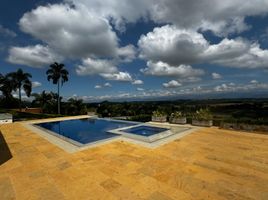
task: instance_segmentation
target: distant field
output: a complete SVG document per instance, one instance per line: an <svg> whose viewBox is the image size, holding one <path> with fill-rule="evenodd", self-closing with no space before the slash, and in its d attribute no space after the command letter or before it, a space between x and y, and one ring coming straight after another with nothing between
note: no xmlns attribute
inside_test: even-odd
<svg viewBox="0 0 268 200"><path fill-rule="evenodd" d="M152 112L156 110L162 110L168 115L176 111L181 111L186 114L188 123L191 123L193 113L200 108L209 108L213 115L214 125L218 125L222 122L242 123L251 124L268 125L268 99L217 99L215 100L188 100L166 101L125 102L109 102L107 101L99 103L87 103L86 105L89 111L95 111L101 117L120 117L124 116L125 119L144 122L152 120L151 119ZM7 112L12 113L15 121L48 118L58 117L64 115L50 114L37 114L21 112L14 110L0 109L0 112Z"/></svg>
<svg viewBox="0 0 268 200"><path fill-rule="evenodd" d="M168 115L176 111L182 111L187 115L188 121L191 121L192 116L195 111L201 108L209 108L213 114L214 118L214 124L218 126L220 122L232 122L252 124L263 124L268 125L268 99L218 99L214 100L212 99L210 100L188 100L166 101L135 102L110 102L94 103L86 105L91 109L95 109L100 116L107 117L111 117L128 116L128 120L129 119L136 121L149 121L151 117L153 111L158 110L162 110Z"/></svg>

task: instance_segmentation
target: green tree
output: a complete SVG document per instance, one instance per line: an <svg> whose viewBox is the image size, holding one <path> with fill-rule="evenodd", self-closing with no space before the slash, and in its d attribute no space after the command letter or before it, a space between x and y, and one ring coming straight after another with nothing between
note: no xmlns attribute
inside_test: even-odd
<svg viewBox="0 0 268 200"><path fill-rule="evenodd" d="M86 108L85 104L84 104L82 99L70 98L67 103L67 110L68 114L76 115L79 114L85 114L87 109Z"/></svg>
<svg viewBox="0 0 268 200"><path fill-rule="evenodd" d="M44 91L41 92L43 93L36 93L32 95L35 98L32 103L35 104L39 104L37 105L41 106L43 112L44 110L44 109L46 105L46 104L50 103L50 102L52 99L52 95L51 93L47 93L44 89Z"/></svg>
<svg viewBox="0 0 268 200"><path fill-rule="evenodd" d="M58 114L60 114L60 81L62 86L63 84L63 83L68 81L68 77L69 73L65 68L64 70L64 64L58 64L56 61L55 63L50 65L50 69L48 69L46 73L47 75L47 79L48 81L52 80L53 84L57 84L58 90L57 92L58 96Z"/></svg>
<svg viewBox="0 0 268 200"><path fill-rule="evenodd" d="M32 84L30 80L31 77L32 79L32 75L28 73L24 73L22 69L19 69L15 72L8 73L6 78L10 80L12 82L13 90L15 91L19 90L19 107L21 112L21 89L23 88L27 96L29 97L31 93L32 89Z"/></svg>
<svg viewBox="0 0 268 200"><path fill-rule="evenodd" d="M3 97L4 95L6 99L11 96L12 90L13 89L12 82L5 76L0 73L0 92L1 90Z"/></svg>

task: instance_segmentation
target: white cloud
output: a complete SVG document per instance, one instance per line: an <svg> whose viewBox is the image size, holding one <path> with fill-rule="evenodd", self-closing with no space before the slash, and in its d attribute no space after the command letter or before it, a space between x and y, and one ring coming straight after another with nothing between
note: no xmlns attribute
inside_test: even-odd
<svg viewBox="0 0 268 200"><path fill-rule="evenodd" d="M104 84L105 87L112 87L112 85L111 84L107 82L107 83Z"/></svg>
<svg viewBox="0 0 268 200"><path fill-rule="evenodd" d="M211 30L216 34L221 36L226 35L232 33L239 33L243 31L248 29L249 27L244 20L246 16L253 16L258 15L267 14L268 6L268 2L265 0L254 0L254 6L252 6L253 1L235 0L229 0L225 1L219 0L204 0L200 1L192 0L157 0L153 5L152 17L155 21L164 23L169 22L176 25L178 27L182 28L198 30L198 29L205 30Z"/></svg>
<svg viewBox="0 0 268 200"><path fill-rule="evenodd" d="M37 81L33 81L32 84L32 88L34 88L42 86L42 84L41 83Z"/></svg>
<svg viewBox="0 0 268 200"><path fill-rule="evenodd" d="M142 85L143 83L143 81L141 80L133 80L132 84L135 85Z"/></svg>
<svg viewBox="0 0 268 200"><path fill-rule="evenodd" d="M268 84L263 83L259 84L247 84L249 85L241 84L226 83L218 86L213 87L209 86L205 87L198 86L194 87L182 88L176 88L167 90L167 89L148 90L144 91L139 91L136 93L118 93L110 95L96 96L84 96L80 98L82 98L86 101L96 101L126 99L152 99L164 97L163 98L169 99L172 97L184 97L188 98L190 94L191 95L195 95L198 94L198 96L203 95L206 97L209 95L217 95L227 93L235 93L239 94L239 92L246 92L267 91L268 89Z"/></svg>
<svg viewBox="0 0 268 200"><path fill-rule="evenodd" d="M247 92L252 91L250 92L256 91L267 90L268 88L268 84L264 83L254 83L256 81L253 81L253 83L251 81L250 84L231 84L233 83L226 84L222 84L218 86L215 86L213 90L215 92Z"/></svg>
<svg viewBox="0 0 268 200"><path fill-rule="evenodd" d="M124 82L131 82L133 80L131 76L128 72L115 72L117 73L107 74L108 73L100 74L100 76L101 76L107 80L121 81Z"/></svg>
<svg viewBox="0 0 268 200"><path fill-rule="evenodd" d="M250 16L263 15L268 13L268 2L265 0L246 1L242 0L229 0L225 1L219 0L204 0L200 1L192 0L135 0L121 0L119 5L118 0L105 0L101 1L97 0L65 0L79 6L82 5L86 7L90 12L103 17L112 21L117 29L124 32L126 23L134 23L141 19L150 19L157 23L170 23L184 29L203 30L212 30L216 35L225 36L231 33L239 33L250 28L250 26L244 21L245 17Z"/></svg>
<svg viewBox="0 0 268 200"><path fill-rule="evenodd" d="M119 48L118 51L118 53L117 53L119 57L122 60L120 61L126 62L130 62L136 58L136 47L135 49L134 45L127 45L127 46Z"/></svg>
<svg viewBox="0 0 268 200"><path fill-rule="evenodd" d="M150 32L146 35L142 35L138 43L141 52L140 57L146 60L157 62L159 61L167 63L170 65L195 64L210 63L229 67L246 68L267 68L268 58L268 50L261 49L258 43L251 43L244 39L239 38L231 39L226 38L217 44L211 44L204 38L202 34L191 30L180 29L171 25L168 25L157 28Z"/></svg>
<svg viewBox="0 0 268 200"><path fill-rule="evenodd" d="M100 85L95 85L95 87L93 88L97 89L101 89L105 87L112 87L112 85L111 84L107 82L108 83L104 83L103 85L98 84Z"/></svg>
<svg viewBox="0 0 268 200"><path fill-rule="evenodd" d="M175 80L172 80L167 83L163 83L163 86L166 88L176 88L181 86L182 84Z"/></svg>
<svg viewBox="0 0 268 200"><path fill-rule="evenodd" d="M132 79L131 75L127 72L122 72L117 69L112 60L98 59L86 58L88 59L84 59L82 65L78 65L76 68L76 73L81 76L88 75L99 75L105 79L108 80L119 81L126 82L130 82L133 80Z"/></svg>
<svg viewBox="0 0 268 200"><path fill-rule="evenodd" d="M146 18L148 10L148 8L150 8L153 1L151 0L134 0L136 1L130 0L121 0L119 4L117 0L105 0L101 1L97 0L65 0L66 2L70 2L75 4L76 5L81 5L86 6L89 11L89 12L93 13L98 16L101 16L107 19L111 19L112 23L114 24L116 29L120 31L125 31L125 24L128 23L134 23L140 19L141 18Z"/></svg>
<svg viewBox="0 0 268 200"><path fill-rule="evenodd" d="M193 66L187 65L171 66L168 64L160 61L155 63L150 61L148 61L147 64L147 68L141 70L144 74L148 75L159 76L174 77L184 79L190 79L196 77L202 76L204 73L204 71L200 69L195 69L191 67Z"/></svg>
<svg viewBox="0 0 268 200"><path fill-rule="evenodd" d="M23 15L19 22L20 27L23 32L28 33L46 43L55 50L65 56L73 58L85 58L93 55L98 56L115 56L116 54L118 44L116 35L112 30L112 28L107 20L96 15L90 12L83 6L72 7L67 4L49 4L46 6L40 6L33 10Z"/></svg>
<svg viewBox="0 0 268 200"><path fill-rule="evenodd" d="M7 59L8 62L15 64L25 65L37 68L39 68L57 61L58 62L62 60L62 58L53 52L49 47L40 45L34 45L36 46L18 47L11 47L9 50L9 55Z"/></svg>
<svg viewBox="0 0 268 200"><path fill-rule="evenodd" d="M250 83L253 84L258 84L258 81L256 80L251 80Z"/></svg>
<svg viewBox="0 0 268 200"><path fill-rule="evenodd" d="M221 79L222 77L223 76L219 74L214 72L214 73L211 74L213 80L214 79Z"/></svg>
<svg viewBox="0 0 268 200"><path fill-rule="evenodd" d="M215 59L212 63L218 64L223 66L241 68L247 68L251 69L260 68L268 68L268 50L264 50L260 48L259 44L255 43L254 43L250 45L249 44L247 49L243 51L242 52L243 48L241 51L239 55L235 56L230 55L229 57ZM229 46L231 47L225 47L230 49L233 47ZM235 55L237 54L232 54Z"/></svg>
<svg viewBox="0 0 268 200"><path fill-rule="evenodd" d="M13 31L9 29L4 27L0 24L0 34L5 36L12 37L12 38L17 36L17 34Z"/></svg>
<svg viewBox="0 0 268 200"><path fill-rule="evenodd" d="M142 88L137 88L137 91L144 91L144 89Z"/></svg>
<svg viewBox="0 0 268 200"><path fill-rule="evenodd" d="M141 51L140 57L144 59L150 60L155 62L160 61L165 62L171 65L175 65L192 63L198 60L200 60L201 54L207 47L209 43L205 39L202 34L192 31L187 30L179 29L174 26L168 25L159 28L155 28L152 32L150 32L146 35L142 35L139 41L138 40L138 45Z"/></svg>
<svg viewBox="0 0 268 200"><path fill-rule="evenodd" d="M88 59L83 59L82 64L83 65L78 65L76 69L76 73L79 75L87 75L102 74L106 74L113 73L117 72L117 67L115 66L114 65L112 61L103 59L98 59L86 58Z"/></svg>

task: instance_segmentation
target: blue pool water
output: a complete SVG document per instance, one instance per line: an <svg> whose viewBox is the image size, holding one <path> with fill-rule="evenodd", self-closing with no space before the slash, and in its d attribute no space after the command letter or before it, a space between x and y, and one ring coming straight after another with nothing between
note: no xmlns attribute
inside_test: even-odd
<svg viewBox="0 0 268 200"><path fill-rule="evenodd" d="M119 135L107 132L108 131L114 129L125 127L133 125L138 124L138 123L122 121L101 119L93 119L87 118L85 119L80 119L60 121L43 123L35 124L36 125L43 128L48 129L48 130L65 137L73 140L79 143L84 144L114 137L118 136Z"/></svg>
<svg viewBox="0 0 268 200"><path fill-rule="evenodd" d="M137 127L130 128L128 129L124 129L124 132L133 134L138 135L145 136L149 136L157 134L161 132L169 130L170 129L156 127L146 126L139 126Z"/></svg>

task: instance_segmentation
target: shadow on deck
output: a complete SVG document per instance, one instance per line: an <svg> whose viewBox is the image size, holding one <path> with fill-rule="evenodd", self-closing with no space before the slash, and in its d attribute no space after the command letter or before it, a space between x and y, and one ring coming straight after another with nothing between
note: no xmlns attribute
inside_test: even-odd
<svg viewBox="0 0 268 200"><path fill-rule="evenodd" d="M0 130L0 165L4 164L6 162L13 157L12 156L12 155L8 146Z"/></svg>

